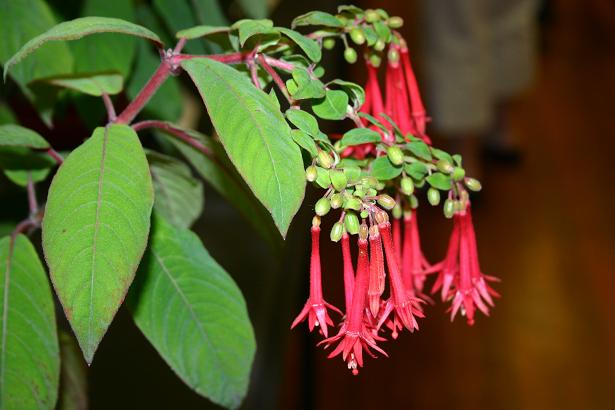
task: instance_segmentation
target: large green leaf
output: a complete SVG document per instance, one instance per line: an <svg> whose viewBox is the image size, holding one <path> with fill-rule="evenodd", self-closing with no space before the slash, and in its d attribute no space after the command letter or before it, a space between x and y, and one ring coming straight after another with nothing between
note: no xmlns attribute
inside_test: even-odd
<svg viewBox="0 0 615 410"><path fill-rule="evenodd" d="M343 27L343 23L335 16L325 12L319 11L312 11L297 17L293 20L291 25L293 28L297 26L316 25L320 25L328 27L332 27L336 28Z"/></svg>
<svg viewBox="0 0 615 410"><path fill-rule="evenodd" d="M70 45L75 59L75 72L82 73L117 72L125 77L129 74L133 59L135 55L135 39L121 34L107 34L90 36ZM135 18L133 2L124 0L86 0L81 13L81 17L90 16L96 16L116 18L134 22Z"/></svg>
<svg viewBox="0 0 615 410"><path fill-rule="evenodd" d="M155 199L154 208L158 213L175 226L188 227L199 217L203 209L203 184L193 177L189 167L183 162L169 156L150 151L147 154L155 192Z"/></svg>
<svg viewBox="0 0 615 410"><path fill-rule="evenodd" d="M124 298L146 246L153 202L153 190L147 160L136 134L130 127L123 125L110 125L105 128L97 128L92 137L70 154L59 169L51 184L42 227L43 245L52 280L67 317L76 335L86 359L90 364L98 345Z"/></svg>
<svg viewBox="0 0 615 410"><path fill-rule="evenodd" d="M2 266L0 270L0 281L2 288L0 299L1 322L0 327L0 407L4 410L53 409L56 401L59 381L59 354L53 298L46 273L33 246L25 236L19 234L13 243L10 237L0 239L0 259Z"/></svg>
<svg viewBox="0 0 615 410"><path fill-rule="evenodd" d="M208 253L196 235L187 229L174 227L160 217L155 217L150 244L130 293L129 303L137 325L169 365L187 385L216 403L231 408L237 408L246 393L255 349L255 341L245 302L239 289L233 280Z"/></svg>
<svg viewBox="0 0 615 410"><path fill-rule="evenodd" d="M10 59L4 66L4 75L5 79L10 68L21 61L31 53L44 44L51 41L74 40L79 39L85 36L100 33L119 33L141 37L150 40L158 46L163 47L158 35L143 27L127 21L115 18L101 17L83 17L58 24L44 33L30 40L15 54Z"/></svg>
<svg viewBox="0 0 615 410"><path fill-rule="evenodd" d="M26 147L36 149L46 149L50 147L48 143L44 138L34 131L18 125L12 124L6 124L4 125L0 125L0 146Z"/></svg>
<svg viewBox="0 0 615 410"><path fill-rule="evenodd" d="M86 94L94 96L100 96L104 93L110 95L118 94L122 91L123 85L123 79L121 75L117 74L100 74L96 75L77 76L53 78L47 81L51 84L60 87L74 90Z"/></svg>
<svg viewBox="0 0 615 410"><path fill-rule="evenodd" d="M320 61L321 57L321 50L317 43L313 40L307 37L296 31L283 27L276 27L276 31L277 30L289 38L295 43L303 50L307 57L314 62Z"/></svg>
<svg viewBox="0 0 615 410"><path fill-rule="evenodd" d="M44 0L21 0L17 1L0 1L0 63L5 64L27 41L53 27L57 23L51 11ZM72 72L73 58L67 45L63 43L53 43L45 46L34 56L19 66L13 69L11 75L25 91L25 85L33 80Z"/></svg>
<svg viewBox="0 0 615 410"><path fill-rule="evenodd" d="M231 67L207 58L182 61L182 66L189 74L199 90L215 128L231 160L257 197L271 213L276 224L282 235L285 236L289 226L304 197L305 185L303 164L299 147L293 142L288 124L271 98L261 90L253 86L247 78Z"/></svg>

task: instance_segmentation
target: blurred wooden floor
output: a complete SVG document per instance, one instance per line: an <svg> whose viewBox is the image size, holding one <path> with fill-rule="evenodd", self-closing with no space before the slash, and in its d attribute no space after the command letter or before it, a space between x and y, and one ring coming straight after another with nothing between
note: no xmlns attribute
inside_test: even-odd
<svg viewBox="0 0 615 410"><path fill-rule="evenodd" d="M615 409L615 174L613 156L615 145L615 26L603 12L614 9L592 6L606 2L557 1L554 18L546 33L545 46L535 86L514 111L514 130L521 135L525 152L524 161L518 168L510 169L492 166L484 180L485 189L475 215L483 270L504 279L497 289L503 294L490 318L481 317L472 329L460 321L449 324L441 304L428 308L428 319L423 321L421 331L413 335L406 334L397 342L386 346L390 359L369 360L358 378L349 375L340 360L325 360L323 352L312 349L313 373L311 380L300 380L306 364L290 364L282 408L357 409ZM425 236L434 245L428 248L429 255L443 255L449 226L434 220ZM293 336L294 343L301 345L300 336Z"/></svg>

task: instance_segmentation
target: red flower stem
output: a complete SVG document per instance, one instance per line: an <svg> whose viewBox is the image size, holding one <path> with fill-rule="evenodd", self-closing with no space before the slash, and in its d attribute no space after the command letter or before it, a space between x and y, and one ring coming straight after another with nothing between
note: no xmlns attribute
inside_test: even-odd
<svg viewBox="0 0 615 410"><path fill-rule="evenodd" d="M312 249L311 251L310 268L311 273L310 278L310 300L322 300L322 285L321 270L319 246L320 227L314 225L311 229Z"/></svg>
<svg viewBox="0 0 615 410"><path fill-rule="evenodd" d="M31 174L32 173L28 172L28 176L27 191L29 207L30 215L31 217L35 215L38 211L38 204L35 191L34 184L32 180Z"/></svg>
<svg viewBox="0 0 615 410"><path fill-rule="evenodd" d="M113 122L116 120L117 116L112 102L110 96L106 93L102 93L102 98L107 112L108 122Z"/></svg>
<svg viewBox="0 0 615 410"><path fill-rule="evenodd" d="M295 105L295 101L289 94L284 82L279 75L268 63L263 55L258 55L258 61L265 70L272 78L291 106Z"/></svg>
<svg viewBox="0 0 615 410"><path fill-rule="evenodd" d="M52 148L48 148L46 152L47 154L55 160L58 165L61 165L63 162L63 158Z"/></svg>

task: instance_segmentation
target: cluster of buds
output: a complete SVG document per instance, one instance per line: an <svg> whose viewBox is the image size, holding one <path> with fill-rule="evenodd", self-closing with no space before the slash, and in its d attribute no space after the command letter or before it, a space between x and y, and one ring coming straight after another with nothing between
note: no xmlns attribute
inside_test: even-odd
<svg viewBox="0 0 615 410"><path fill-rule="evenodd" d="M474 324L477 309L487 315L497 293L487 284L498 279L481 274L468 191L478 191L482 187L477 180L466 176L461 157L432 147L426 128L428 120L412 67L406 43L395 29L402 25L401 19L389 16L381 10L363 10L343 5L337 18L344 23L344 30L339 34L346 47L345 57L350 62L356 61L356 51L349 46L347 35L357 45L364 45L367 74L364 104L348 114L358 127L349 131L327 149L320 149L305 173L307 180L324 189L325 193L316 203L312 230L312 252L310 270L310 294L304 308L292 324L292 329L307 318L310 331L317 329L324 339L317 344L326 348L334 346L328 357L341 356L354 375L363 364L363 350L373 357L387 354L379 345L389 333L394 340L405 329L411 332L418 330L417 318L425 318L425 302L433 303L425 284L431 274L437 274L430 293L440 293L442 301L450 303L451 321L460 313L470 325ZM341 214L330 231L330 240L341 243L345 304L345 313L323 300L320 253L320 219L335 210ZM438 206L444 194L443 212L454 224L446 257L439 263L431 264L424 255L421 247L417 209L419 202L418 191L423 188L429 205ZM337 332L331 336L331 311L339 313L341 318ZM378 71L386 57L385 90L380 87ZM351 238L356 235L358 251L356 263L351 260ZM328 33L323 44L327 49L333 40Z"/></svg>

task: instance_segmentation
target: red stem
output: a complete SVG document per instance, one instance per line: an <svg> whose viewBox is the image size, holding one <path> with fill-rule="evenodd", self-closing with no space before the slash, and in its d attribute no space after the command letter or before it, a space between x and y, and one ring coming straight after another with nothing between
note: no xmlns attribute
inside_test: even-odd
<svg viewBox="0 0 615 410"><path fill-rule="evenodd" d="M107 111L108 119L109 122L113 122L116 120L117 116L112 102L110 96L106 93L102 93L102 97L105 107Z"/></svg>
<svg viewBox="0 0 615 410"><path fill-rule="evenodd" d="M58 165L61 165L63 162L63 158L52 148L48 148L46 152L47 154L55 160Z"/></svg>
<svg viewBox="0 0 615 410"><path fill-rule="evenodd" d="M34 187L34 184L32 180L30 172L29 171L28 176L27 191L30 215L31 217L35 215L38 211L38 204Z"/></svg>
<svg viewBox="0 0 615 410"><path fill-rule="evenodd" d="M215 157L209 148L208 148L198 140L185 131L166 122L155 120L146 120L133 124L132 127L135 131L151 128L157 128L170 134L180 139L212 159Z"/></svg>
<svg viewBox="0 0 615 410"><path fill-rule="evenodd" d="M272 78L289 103L290 105L294 105L294 100L289 95L284 82L276 71L269 65L267 61L263 55L259 55L258 58L259 63Z"/></svg>

